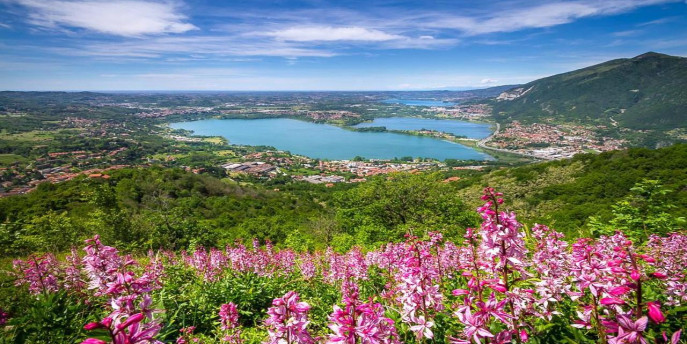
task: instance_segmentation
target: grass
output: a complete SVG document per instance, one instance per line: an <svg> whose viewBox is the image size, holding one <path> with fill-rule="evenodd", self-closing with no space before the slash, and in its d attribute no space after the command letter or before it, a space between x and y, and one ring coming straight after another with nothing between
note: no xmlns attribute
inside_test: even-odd
<svg viewBox="0 0 687 344"><path fill-rule="evenodd" d="M18 162L21 163L27 163L29 160L26 158L19 155L13 154L0 154L0 166L9 166L13 164Z"/></svg>
<svg viewBox="0 0 687 344"><path fill-rule="evenodd" d="M213 153L225 157L234 157L238 156L235 151L229 150L220 150Z"/></svg>
<svg viewBox="0 0 687 344"><path fill-rule="evenodd" d="M7 131L3 129L0 133L0 139L16 141L30 141L34 142L43 141L48 141L53 139L54 137L52 132L41 131L37 130L19 133L13 134L7 133Z"/></svg>
<svg viewBox="0 0 687 344"><path fill-rule="evenodd" d="M207 137L203 138L204 143L205 142L221 145L227 144L227 140L224 138L219 136L216 136L212 137Z"/></svg>

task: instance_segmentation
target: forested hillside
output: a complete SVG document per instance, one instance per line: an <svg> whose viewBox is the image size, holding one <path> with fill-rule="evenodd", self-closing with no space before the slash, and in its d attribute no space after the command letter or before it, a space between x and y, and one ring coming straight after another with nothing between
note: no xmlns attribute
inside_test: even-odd
<svg viewBox="0 0 687 344"><path fill-rule="evenodd" d="M472 199L481 192L483 186L495 185L512 198L511 208L529 220L548 224L570 235L587 234L590 217L594 216L604 221L609 221L614 217L613 210L618 203L626 202L639 207L646 207L651 195L651 202L670 204L665 210L675 217L684 217L687 213L687 144L678 144L670 147L656 150L639 148L595 154L578 155L571 159L530 165L516 168L499 170L485 175L463 180L461 184L465 186L460 192L464 199ZM630 190L636 185L648 180L656 181L661 187L654 187L650 193ZM479 204L473 201L472 206Z"/></svg>
<svg viewBox="0 0 687 344"><path fill-rule="evenodd" d="M633 58L614 60L574 71L536 80L521 86L511 92L515 98L510 100L499 100L494 103L494 113L497 119L502 121L519 120L527 122L540 121L546 118L562 121L611 126L616 122L622 127L634 129L650 129L669 130L685 126L687 122L687 58L649 52Z"/></svg>
<svg viewBox="0 0 687 344"><path fill-rule="evenodd" d="M83 177L60 184L41 184L37 190L28 194L0 199L1 245L3 255L22 255L36 250L60 252L94 234L100 234L104 241L117 244L125 250L141 251L150 248L181 249L192 245L219 246L239 240L246 242L254 238L301 250L320 248L330 245L344 251L355 245L374 247L385 242L402 240L407 232L421 235L431 230L441 230L448 238L460 238L465 228L476 224L478 219L473 212L483 186L498 186L511 200L508 208L519 213L524 223L546 222L570 236L591 235L590 225L611 220L630 211L635 218L648 217L652 222L668 213L677 222L687 212L687 145L676 145L658 150L636 149L598 154L579 155L572 159L497 170L485 174L457 171L426 174L400 174L374 178L360 185L339 185L333 188L303 183L239 184L205 175L198 175L178 169L151 168L125 169L108 172L109 179ZM443 183L446 178L458 174L462 180ZM623 210L618 208L624 201L629 208ZM632 190L636 186L647 190Z"/></svg>

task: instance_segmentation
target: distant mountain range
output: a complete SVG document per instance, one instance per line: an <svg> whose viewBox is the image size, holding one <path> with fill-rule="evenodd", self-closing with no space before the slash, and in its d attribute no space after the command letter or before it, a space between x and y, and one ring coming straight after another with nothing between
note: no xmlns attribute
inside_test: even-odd
<svg viewBox="0 0 687 344"><path fill-rule="evenodd" d="M649 52L632 58L618 59L566 73L555 75L512 88L502 93L493 100L495 118L501 121L520 120L526 122L540 121L549 118L561 121L594 124L610 124L635 129L654 129L665 130L681 127L687 127L687 58Z"/></svg>

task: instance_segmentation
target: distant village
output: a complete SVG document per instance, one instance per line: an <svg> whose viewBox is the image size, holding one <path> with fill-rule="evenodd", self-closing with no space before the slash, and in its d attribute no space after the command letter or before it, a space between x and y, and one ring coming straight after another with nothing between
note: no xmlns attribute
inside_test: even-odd
<svg viewBox="0 0 687 344"><path fill-rule="evenodd" d="M83 150L47 151L29 163L17 163L0 167L0 197L29 192L44 182L58 183L82 176L95 179L108 179L107 172L113 169L161 164L183 168L194 173L201 173L211 166L185 165L176 161L179 153L178 145L187 146L186 151L193 151L190 145L208 144L208 138L193 136L160 126L151 133L167 143L162 144L169 153L165 159L133 155L130 147L140 146L137 129L126 122L117 122L69 116L57 123L57 127L75 131L75 138L99 140L106 143L98 149ZM222 160L221 156L216 156L212 168L220 169L230 177L246 176L269 179L289 175L293 180L329 186L339 183L352 183L363 182L372 176L397 172L415 173L447 168L446 164L439 162L369 160L365 161L341 160L329 161L312 159L277 151L251 153ZM599 152L621 149L627 145L627 141L598 135L606 128L538 123L527 125L515 121L479 143L479 147L523 155L539 159L561 159L585 152ZM289 116L316 121L361 121L361 114L348 110L320 110L310 109L305 106L291 106L255 103L251 106L229 103L211 107L181 106L160 107L129 103L100 103L96 106L115 106L138 110L132 115L136 118L149 119L163 118L174 115L246 115ZM486 120L491 114L491 106L484 104L459 104L450 106L436 106L419 109L423 116L468 120ZM455 141L460 138L450 134L429 130L416 130L407 134L430 136ZM237 146L227 146L225 140L210 150L235 150ZM460 168L479 169L484 166L468 166ZM349 110L364 104L349 104ZM48 148L37 143L33 149ZM367 108L370 112L378 108Z"/></svg>
<svg viewBox="0 0 687 344"><path fill-rule="evenodd" d="M599 152L622 149L627 144L627 140L622 140L600 136L588 127L569 125L560 125L537 123L529 125L524 125L517 121L513 121L505 130L500 131L488 140L488 147L506 150L548 160L569 158L577 154L587 152Z"/></svg>
<svg viewBox="0 0 687 344"><path fill-rule="evenodd" d="M327 161L321 160L316 160L301 156L283 157L284 152L276 151L269 151L251 154L243 157L244 162L232 162L221 165L230 174L245 174L257 177L273 178L279 175L287 175L289 170L295 168L301 168L320 173L314 174L291 174L294 180L308 182L314 184L330 184L346 182L354 183L367 181L366 177L397 172L405 172L416 173L446 167L442 162L418 162L396 163L383 160L360 161L342 160Z"/></svg>

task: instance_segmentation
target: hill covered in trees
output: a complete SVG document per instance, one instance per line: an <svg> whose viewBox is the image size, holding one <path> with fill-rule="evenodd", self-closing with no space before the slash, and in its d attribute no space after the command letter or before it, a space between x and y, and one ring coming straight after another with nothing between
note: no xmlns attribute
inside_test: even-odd
<svg viewBox="0 0 687 344"><path fill-rule="evenodd" d="M196 245L219 246L239 240L246 242L254 238L301 250L310 250L330 246L344 251L355 245L375 247L385 242L403 240L405 233L420 235L438 229L448 238L460 238L465 228L476 225L480 219L474 214L482 188L495 185L510 198L509 209L517 211L524 223L530 226L537 222L547 222L570 237L599 234L610 229L599 225L603 223L618 227L646 227L648 231L663 231L667 228L684 225L681 219L687 211L687 145L679 144L666 148L654 150L640 148L599 154L579 155L572 159L497 170L488 173L457 171L449 171L424 174L395 174L373 178L359 185L341 184L334 187L277 181L266 184L238 183L176 169L155 167L108 171L109 179L92 179L84 177L60 184L41 184L37 190L28 194L0 199L0 253L6 256L21 255L36 251L62 252L85 238L98 234L106 241L130 251L142 251L150 248L181 249ZM446 179L458 175L460 180Z"/></svg>
<svg viewBox="0 0 687 344"><path fill-rule="evenodd" d="M644 129L668 130L685 126L687 122L687 58L649 52L632 58L617 59L581 69L536 80L503 93L494 103L494 113L497 120L502 121L519 120L527 122L540 121L546 118L562 121L611 126L616 123L622 127L639 130Z"/></svg>

